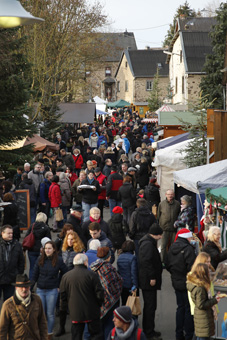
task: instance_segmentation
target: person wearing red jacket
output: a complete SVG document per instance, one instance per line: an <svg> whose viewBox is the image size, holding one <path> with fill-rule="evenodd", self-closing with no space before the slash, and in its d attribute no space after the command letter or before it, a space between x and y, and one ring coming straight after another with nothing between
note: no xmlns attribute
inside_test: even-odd
<svg viewBox="0 0 227 340"><path fill-rule="evenodd" d="M106 197L106 187L107 177L101 172L101 168L97 167L94 171L95 175L95 179L99 182L101 190L101 192L98 196L98 208L99 208L101 212L101 216L103 219L103 209Z"/></svg>
<svg viewBox="0 0 227 340"><path fill-rule="evenodd" d="M75 171L77 175L78 177L80 172L80 171L84 162L84 161L79 149L74 149L73 152L73 157L75 164Z"/></svg>
<svg viewBox="0 0 227 340"><path fill-rule="evenodd" d="M54 216L53 214L53 232L57 232L58 230L57 225L58 227L58 224L56 220L56 212L58 208L62 205L62 198L61 194L60 185L58 184L59 180L59 176L55 175L52 179L52 183L50 187L48 195L51 204L51 208L53 209Z"/></svg>

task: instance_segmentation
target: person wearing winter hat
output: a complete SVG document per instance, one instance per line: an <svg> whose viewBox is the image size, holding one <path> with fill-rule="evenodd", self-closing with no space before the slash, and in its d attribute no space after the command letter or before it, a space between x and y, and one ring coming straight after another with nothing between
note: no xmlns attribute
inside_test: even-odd
<svg viewBox="0 0 227 340"><path fill-rule="evenodd" d="M123 216L123 209L119 206L115 206L113 209L113 214L108 222L109 227L111 231L111 240L113 244L114 249L121 249L122 244L125 242L126 238L127 231L127 227L124 225Z"/></svg>
<svg viewBox="0 0 227 340"><path fill-rule="evenodd" d="M142 290L143 298L144 302L143 315L143 329L147 339L152 340L161 340L161 333L155 330L155 313L157 306L157 290L161 290L162 278L162 264L160 255L157 247L157 243L162 237L163 230L158 223L153 223L150 227L148 233L144 236L143 236L139 242L139 286Z"/></svg>
<svg viewBox="0 0 227 340"><path fill-rule="evenodd" d="M171 246L167 254L167 259L165 264L167 269L170 273L173 287L175 290L177 304L176 319L176 340L180 340L182 339L189 340L193 338L194 328L193 316L191 314L186 285L186 277L188 272L190 272L192 266L196 258L195 249L192 244L189 243L192 241L192 232L186 228L182 228L177 234L174 242Z"/></svg>
<svg viewBox="0 0 227 340"><path fill-rule="evenodd" d="M138 339L144 340L146 339L145 335L142 331L138 326L138 321L132 317L132 313L130 307L126 306L122 306L117 308L113 311L113 321L115 326L111 331L107 339L108 340L114 339L118 340L123 339L125 340L130 339Z"/></svg>

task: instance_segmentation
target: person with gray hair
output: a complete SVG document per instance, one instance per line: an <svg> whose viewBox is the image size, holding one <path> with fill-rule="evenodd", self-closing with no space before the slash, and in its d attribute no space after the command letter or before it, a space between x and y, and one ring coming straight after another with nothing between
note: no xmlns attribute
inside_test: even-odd
<svg viewBox="0 0 227 340"><path fill-rule="evenodd" d="M25 237L29 235L32 232L35 238L35 242L32 248L28 250L28 256L30 264L29 274L29 278L31 279L33 274L33 270L36 262L40 254L40 250L42 247L41 240L45 237L49 237L47 238L51 239L50 229L49 228L47 224L46 226L47 217L45 213L41 212L39 212L36 217L35 221L30 227L25 235Z"/></svg>
<svg viewBox="0 0 227 340"><path fill-rule="evenodd" d="M74 259L74 268L63 276L60 285L60 311L67 312L67 308L69 311L70 317L72 321L71 331L72 335L72 340L82 340L85 324L87 325L91 340L101 340L103 339L101 327L100 314L100 308L104 300L104 291L100 282L98 275L87 268L88 266L88 257L84 254L77 254ZM66 330L62 329L62 334L64 334Z"/></svg>
<svg viewBox="0 0 227 340"><path fill-rule="evenodd" d="M194 232L195 214L195 210L193 206L192 205L192 199L190 196L186 195L185 195L181 197L181 210L177 220L175 221L174 226L177 230L178 231L183 228L187 228L191 231Z"/></svg>
<svg viewBox="0 0 227 340"><path fill-rule="evenodd" d="M93 239L89 244L89 248L86 253L88 260L88 264L89 266L98 259L97 254L97 250L100 246L101 248L101 242L97 239Z"/></svg>

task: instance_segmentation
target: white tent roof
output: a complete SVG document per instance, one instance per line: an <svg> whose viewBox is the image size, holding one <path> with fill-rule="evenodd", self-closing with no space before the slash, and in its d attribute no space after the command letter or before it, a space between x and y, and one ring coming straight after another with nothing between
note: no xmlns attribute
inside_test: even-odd
<svg viewBox="0 0 227 340"><path fill-rule="evenodd" d="M97 96L96 95L93 99L96 104L105 104L109 102Z"/></svg>
<svg viewBox="0 0 227 340"><path fill-rule="evenodd" d="M210 188L212 189L227 186L227 159L221 161L205 165L177 171L173 173L175 183L185 188L186 189L195 193L205 193L206 188Z"/></svg>
<svg viewBox="0 0 227 340"><path fill-rule="evenodd" d="M185 168L185 164L183 167L183 159L185 155L185 153L180 153L180 150L184 150L184 149L191 140L187 140L180 143L167 147L163 149L160 149L155 152L155 156L154 161L151 165L155 167L159 166L163 166L168 167L172 169L177 170L184 168Z"/></svg>

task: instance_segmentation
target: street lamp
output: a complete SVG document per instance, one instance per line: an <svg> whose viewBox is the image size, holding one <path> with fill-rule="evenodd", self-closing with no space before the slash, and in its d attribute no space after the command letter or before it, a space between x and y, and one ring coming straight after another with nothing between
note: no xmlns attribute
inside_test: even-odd
<svg viewBox="0 0 227 340"><path fill-rule="evenodd" d="M43 21L44 21L44 19L38 18L33 16L23 8L19 1L20 0L0 0L0 28L12 28L17 26L24 25L39 23Z"/></svg>

